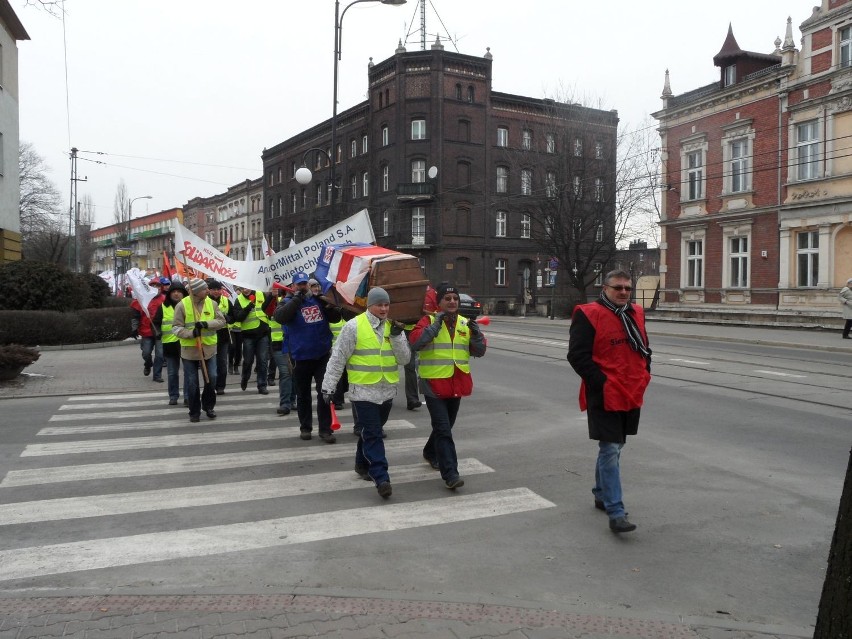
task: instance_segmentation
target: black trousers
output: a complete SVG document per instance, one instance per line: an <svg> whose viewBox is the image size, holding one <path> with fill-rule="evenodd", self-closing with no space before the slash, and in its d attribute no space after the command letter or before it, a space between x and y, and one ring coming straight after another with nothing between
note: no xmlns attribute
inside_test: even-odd
<svg viewBox="0 0 852 639"><path fill-rule="evenodd" d="M330 354L326 355L319 359L299 360L294 362L293 377L297 395L297 409L301 432L312 432L312 411L311 382L314 382L317 399L317 415L320 434L331 434L331 415L329 407L322 398L322 384Z"/></svg>

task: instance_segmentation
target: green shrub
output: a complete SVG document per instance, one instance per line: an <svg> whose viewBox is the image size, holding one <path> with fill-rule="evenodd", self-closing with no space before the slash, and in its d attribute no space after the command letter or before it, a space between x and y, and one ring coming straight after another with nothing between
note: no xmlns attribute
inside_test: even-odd
<svg viewBox="0 0 852 639"><path fill-rule="evenodd" d="M77 314L85 327L85 343L92 343L123 340L130 337L131 327L131 313L128 306L121 308L93 309L84 309Z"/></svg>
<svg viewBox="0 0 852 639"><path fill-rule="evenodd" d="M32 346L45 345L75 344L122 340L130 336L131 312L127 304L119 308L87 309L82 311L62 313L57 311L0 311L0 344L18 343Z"/></svg>
<svg viewBox="0 0 852 639"><path fill-rule="evenodd" d="M54 264L23 260L0 265L0 310L52 310L61 311L74 310L84 307L88 302L90 295L88 283L80 281L71 273Z"/></svg>
<svg viewBox="0 0 852 639"><path fill-rule="evenodd" d="M7 345L0 345L0 367L7 368L16 368L20 366L29 366L40 358L39 350L18 344L9 344Z"/></svg>
<svg viewBox="0 0 852 639"><path fill-rule="evenodd" d="M97 275L89 273L83 273L75 276L81 281L81 290L84 285L88 287L89 294L86 303L82 308L100 308L104 307L106 299L110 297L111 292L108 284L102 278Z"/></svg>

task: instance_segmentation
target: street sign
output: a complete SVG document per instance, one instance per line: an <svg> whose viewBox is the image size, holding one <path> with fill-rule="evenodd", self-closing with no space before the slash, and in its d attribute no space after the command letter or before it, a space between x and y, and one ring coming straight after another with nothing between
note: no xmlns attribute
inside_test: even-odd
<svg viewBox="0 0 852 639"><path fill-rule="evenodd" d="M551 257L548 264L550 270L553 271L557 270L559 265L559 261L558 258L552 257Z"/></svg>
<svg viewBox="0 0 852 639"><path fill-rule="evenodd" d="M130 249L116 249L115 254L116 257L130 257L132 254L132 250Z"/></svg>

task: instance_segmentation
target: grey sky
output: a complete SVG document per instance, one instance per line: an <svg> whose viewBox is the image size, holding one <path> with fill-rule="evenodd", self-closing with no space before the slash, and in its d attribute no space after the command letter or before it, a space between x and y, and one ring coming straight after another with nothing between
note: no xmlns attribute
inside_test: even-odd
<svg viewBox="0 0 852 639"><path fill-rule="evenodd" d="M67 117L63 21L21 0L11 2L33 40L19 43L21 139L32 143L47 162L69 208L70 146L81 149L78 172L89 180L79 185L79 195L90 194L96 207L96 227L113 223L113 198L120 178L125 180L130 196L153 195L134 204L135 215L181 206L192 197L213 195L240 181L261 176L261 151L331 116L334 1L325 0L66 0L65 37L67 43L69 123ZM492 49L494 90L535 97L556 96L568 92L583 101L618 110L623 127L637 127L659 107L665 69L669 67L675 95L717 79L711 58L721 48L730 21L742 49L770 53L776 36L783 38L788 14L793 18L795 45L800 46L798 26L819 0L720 0L710 3L676 0L581 2L574 0L427 0L427 48L441 31L457 39L459 52L479 56ZM421 19L414 0L399 8L369 3L352 6L344 18L339 103L342 111L365 98L366 66L371 55L376 63L389 57L410 29L409 50L420 48L420 36L408 25Z"/></svg>

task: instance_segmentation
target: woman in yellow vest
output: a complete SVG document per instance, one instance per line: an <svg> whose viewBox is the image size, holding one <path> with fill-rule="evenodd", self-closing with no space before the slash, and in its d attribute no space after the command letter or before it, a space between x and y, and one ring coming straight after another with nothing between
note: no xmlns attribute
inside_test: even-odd
<svg viewBox="0 0 852 639"><path fill-rule="evenodd" d="M391 410L399 379L398 366L406 364L410 357L410 349L403 332L403 324L389 320L390 298L384 289L375 287L367 295L367 311L347 322L340 332L327 365L322 385L323 399L331 405L336 387L345 367L348 375L350 399L356 412L361 430L356 449L355 470L364 480L373 480L381 497L388 498L392 492L382 432Z"/></svg>
<svg viewBox="0 0 852 639"><path fill-rule="evenodd" d="M420 391L424 394L431 419L432 431L423 451L423 456L432 467L439 470L447 488L454 490L464 485L464 480L459 476L456 450L452 432L462 397L470 395L474 389L470 373L469 358L484 356L486 349L486 341L476 322L458 314L459 290L450 284L440 284L437 289L438 313L422 317L409 336L413 351L419 354Z"/></svg>
<svg viewBox="0 0 852 639"><path fill-rule="evenodd" d="M171 284L166 295L166 299L158 309L152 321L162 335L163 356L167 369L167 383L169 399L169 405L177 405L180 395L180 365L181 355L179 338L172 331L176 305L189 294L187 290L182 283L176 281ZM184 387L184 405L188 405L188 398Z"/></svg>

